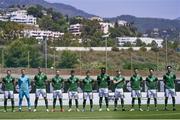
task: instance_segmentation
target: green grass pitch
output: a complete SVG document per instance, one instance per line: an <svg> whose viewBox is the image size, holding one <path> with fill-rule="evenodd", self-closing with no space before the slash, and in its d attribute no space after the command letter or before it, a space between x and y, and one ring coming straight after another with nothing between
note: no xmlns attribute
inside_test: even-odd
<svg viewBox="0 0 180 120"><path fill-rule="evenodd" d="M119 107L118 111L113 111L113 106L110 106L110 112L107 112L103 106L103 111L101 112L98 111L98 106L94 106L94 112L89 112L89 106L86 106L86 112L78 112L74 111L70 112L67 112L68 107L66 105L65 108L65 112L59 112L59 106L56 106L56 112L51 112L52 107L49 108L50 112L45 112L45 107L38 107L37 112L27 112L27 111L26 107L23 107L23 111L21 112L16 112L12 113L10 107L8 108L8 112L4 113L3 111L3 107L1 105L0 110L0 119L180 119L180 105L176 105L176 111L172 111L172 107L170 104L168 107L169 111L163 111L163 105L158 105L158 107L159 111L154 111L154 106L149 107L152 109L149 111L145 111L146 110L146 106L144 104L142 107L144 111L140 111L137 110L132 112L128 111L130 109L130 105L127 105L125 106L127 111L121 111L121 107ZM82 106L80 106L80 111L82 108ZM138 106L135 107L138 108ZM18 110L17 107L16 110Z"/></svg>

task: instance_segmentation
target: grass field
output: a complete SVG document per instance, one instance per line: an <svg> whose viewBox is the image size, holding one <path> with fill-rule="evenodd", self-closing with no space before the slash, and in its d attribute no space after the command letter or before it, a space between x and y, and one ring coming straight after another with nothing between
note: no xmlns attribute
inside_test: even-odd
<svg viewBox="0 0 180 120"><path fill-rule="evenodd" d="M95 106L94 109L96 111L92 112L89 112L89 106L86 107L87 111L85 112L77 112L73 111L71 112L67 112L67 105L65 108L65 112L59 112L58 110L55 112L45 112L45 107L38 107L37 112L27 112L27 108L23 108L23 112L18 112L12 113L10 107L8 110L10 111L6 113L3 112L3 107L0 107L0 119L180 119L180 105L177 105L176 108L177 109L176 111L172 111L172 106L168 106L169 110L170 111L163 111L163 106L161 105L158 106L159 111L155 111L153 110L154 108L155 107L151 106L151 111L144 111L146 110L146 106L142 106L143 110L142 112L137 110L132 112L128 111L130 108L129 104L127 107L126 105L126 111L122 112L120 106L118 111L113 111L113 106L110 107L111 111L110 112L106 112L104 107L103 112L98 112L98 106ZM50 111L51 109L53 107L50 107ZM82 105L80 108L81 109ZM57 108L59 108L58 106Z"/></svg>

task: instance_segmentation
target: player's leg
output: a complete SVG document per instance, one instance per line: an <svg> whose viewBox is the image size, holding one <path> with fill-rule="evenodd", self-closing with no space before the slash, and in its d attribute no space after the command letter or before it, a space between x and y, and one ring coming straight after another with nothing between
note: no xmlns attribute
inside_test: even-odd
<svg viewBox="0 0 180 120"><path fill-rule="evenodd" d="M114 111L117 111L117 107L119 96L120 92L119 94L119 90L118 92L116 88L114 96L115 97L114 104Z"/></svg>
<svg viewBox="0 0 180 120"><path fill-rule="evenodd" d="M53 91L53 107L52 112L55 112L55 108L57 95L56 91Z"/></svg>
<svg viewBox="0 0 180 120"><path fill-rule="evenodd" d="M151 91L149 89L147 92L147 111L149 111L150 102L151 96Z"/></svg>
<svg viewBox="0 0 180 120"><path fill-rule="evenodd" d="M175 111L176 110L175 105L175 98L176 94L175 89L171 89L170 91L171 91L172 102L173 106L173 111Z"/></svg>
<svg viewBox="0 0 180 120"><path fill-rule="evenodd" d="M109 105L108 92L108 88L106 88L105 90L104 88L104 93L106 106L106 110L109 111L111 111L109 109Z"/></svg>
<svg viewBox="0 0 180 120"><path fill-rule="evenodd" d="M8 91L4 91L4 112L7 112L7 105L8 95Z"/></svg>
<svg viewBox="0 0 180 120"><path fill-rule="evenodd" d="M122 111L125 111L124 104L124 98L121 98L121 101Z"/></svg>
<svg viewBox="0 0 180 120"><path fill-rule="evenodd" d="M90 99L90 111L93 112L94 111L93 108L93 99Z"/></svg>
<svg viewBox="0 0 180 120"><path fill-rule="evenodd" d="M102 111L102 104L103 96L103 92L101 88L99 90L99 111Z"/></svg>
<svg viewBox="0 0 180 120"><path fill-rule="evenodd" d="M83 107L82 112L85 112L85 108L86 104L87 93L85 91L83 94Z"/></svg>
<svg viewBox="0 0 180 120"><path fill-rule="evenodd" d="M63 100L62 102L63 95L61 89L58 93L59 100L60 108L61 110L59 111L64 112L63 105Z"/></svg>
<svg viewBox="0 0 180 120"><path fill-rule="evenodd" d="M41 89L41 93L44 99L46 107L46 112L49 112L48 105L48 101L47 96L46 89Z"/></svg>
<svg viewBox="0 0 180 120"><path fill-rule="evenodd" d="M173 109L174 112L176 110L175 105L175 97L172 97Z"/></svg>
<svg viewBox="0 0 180 120"><path fill-rule="evenodd" d="M169 94L169 90L167 89L165 89L165 106L164 110L167 111L167 107Z"/></svg>
<svg viewBox="0 0 180 120"><path fill-rule="evenodd" d="M153 94L154 98L154 100L155 110L158 111L157 104L157 90L154 90Z"/></svg>
<svg viewBox="0 0 180 120"><path fill-rule="evenodd" d="M147 111L149 111L150 101L150 97L148 97L147 100Z"/></svg>
<svg viewBox="0 0 180 120"><path fill-rule="evenodd" d="M19 112L23 111L22 110L22 102L24 94L24 93L21 89L19 92Z"/></svg>
<svg viewBox="0 0 180 120"><path fill-rule="evenodd" d="M133 90L131 91L132 103L131 101L132 106L130 110L130 111L134 111L134 107L135 99L136 95L135 90Z"/></svg>
<svg viewBox="0 0 180 120"><path fill-rule="evenodd" d="M124 93L123 89L120 89L120 93L119 96L121 99L122 112L123 111L125 111L124 104Z"/></svg>
<svg viewBox="0 0 180 120"><path fill-rule="evenodd" d="M68 111L69 113L72 109L71 110L72 104L72 92L69 91L68 93L69 99L69 107Z"/></svg>
<svg viewBox="0 0 180 120"><path fill-rule="evenodd" d="M24 95L25 95L27 101L28 107L28 111L31 112L31 107L30 96L28 91L26 91Z"/></svg>
<svg viewBox="0 0 180 120"><path fill-rule="evenodd" d="M90 105L90 111L93 112L94 111L93 108L93 93L91 92L89 93Z"/></svg>
<svg viewBox="0 0 180 120"><path fill-rule="evenodd" d="M75 92L74 96L75 94L74 98L75 98L76 110L78 113L80 111L78 107L79 107L78 104L78 92Z"/></svg>
<svg viewBox="0 0 180 120"><path fill-rule="evenodd" d="M165 106L164 110L167 110L168 98L169 97L165 97Z"/></svg>
<svg viewBox="0 0 180 120"><path fill-rule="evenodd" d="M16 112L14 110L14 95L13 91L10 91L10 95L12 108L12 112Z"/></svg>
<svg viewBox="0 0 180 120"><path fill-rule="evenodd" d="M141 107L141 92L142 91L138 90L137 89L136 94L138 98L138 102L140 112L141 111L143 111Z"/></svg>
<svg viewBox="0 0 180 120"><path fill-rule="evenodd" d="M38 101L40 94L40 90L38 89L36 89L35 97L34 106L34 112L36 112L37 104L38 106Z"/></svg>
<svg viewBox="0 0 180 120"><path fill-rule="evenodd" d="M61 112L64 112L62 99L63 98L59 98L59 101Z"/></svg>

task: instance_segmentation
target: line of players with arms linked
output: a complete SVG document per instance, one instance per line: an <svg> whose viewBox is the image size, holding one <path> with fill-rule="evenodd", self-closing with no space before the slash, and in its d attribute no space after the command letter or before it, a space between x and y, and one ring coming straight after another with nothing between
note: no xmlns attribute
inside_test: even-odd
<svg viewBox="0 0 180 120"><path fill-rule="evenodd" d="M36 89L35 96L34 107L33 111L36 112L37 110L38 100L41 94L44 98L46 107L46 111L49 112L48 105L47 95L46 90L46 82L47 78L46 74L41 71L41 68L38 68L38 74L34 76L34 81L32 81L35 85ZM167 65L167 73L163 77L165 88L165 105L164 110L167 110L168 98L172 97L173 110L176 111L175 104L175 98L176 94L175 89L175 85L176 75L172 71L172 67ZM108 102L108 88L110 84L110 76L106 73L106 69L102 68L100 73L97 77L97 81L99 89L99 111L102 111L102 106L103 96L105 99L106 107L106 111L110 111ZM31 111L31 105L29 91L30 93L30 81L29 77L25 73L25 69L21 69L21 75L17 81L19 88L18 93L19 91L19 111L22 112L22 102L24 95L26 98L28 106L28 110ZM134 106L136 97L138 101L139 111L143 111L141 107L141 87L143 79L139 74L137 68L135 68L134 73L130 79L131 87L132 89L131 93L132 101L132 106L130 111L135 111ZM4 87L4 112L7 112L7 100L11 98L12 108L12 112L15 112L14 105L14 92L13 94L15 83L15 79L11 75L11 71L7 69L7 75L2 80ZM52 112L55 112L56 101L59 100L60 106L60 111L64 113L62 97L63 98L62 90L64 79L60 76L60 72L57 70L55 75L51 80L53 88L53 107ZM149 74L146 79L146 84L148 88L147 93L147 111L149 111L150 101L151 98L154 98L154 102L155 108L158 112L157 103L157 86L158 78L154 74L154 69L149 69ZM122 111L125 111L124 102L124 94L123 89L125 86L125 79L122 75L120 71L116 71L116 75L113 79L113 83L115 86L114 98L115 96L114 105L114 111L117 111L117 106L119 98L121 101ZM78 112L80 111L78 107L78 83L81 81L75 76L75 72L73 69L70 73L70 77L67 80L68 84L68 88L69 106L68 112L72 111L72 100L75 99L76 111ZM90 111L93 112L93 84L94 80L90 77L90 71L86 71L86 77L82 80L83 86L83 107L82 112L85 112L86 101L89 97L90 103Z"/></svg>

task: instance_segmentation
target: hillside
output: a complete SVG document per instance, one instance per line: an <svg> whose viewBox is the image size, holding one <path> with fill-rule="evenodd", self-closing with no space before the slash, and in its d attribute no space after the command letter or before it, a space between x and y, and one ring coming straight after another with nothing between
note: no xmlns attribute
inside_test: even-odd
<svg viewBox="0 0 180 120"><path fill-rule="evenodd" d="M0 3L0 7L1 9L6 8L7 8L12 5L37 5L37 4L42 6L46 8L52 8L57 11L63 13L61 14L72 16L70 17L75 16L82 16L86 18L88 18L94 16L94 15L89 14L81 10L77 9L76 8L69 5L64 4L60 3L50 3L43 0L0 0L1 1Z"/></svg>
<svg viewBox="0 0 180 120"><path fill-rule="evenodd" d="M111 18L105 18L110 21L123 20L130 22L128 23L133 23L138 29L138 31L143 32L148 31L146 30L151 30L155 28L157 28L161 30L173 29L179 31L180 31L180 21L178 20L163 19L161 18L142 18L129 15L122 15L117 17Z"/></svg>

